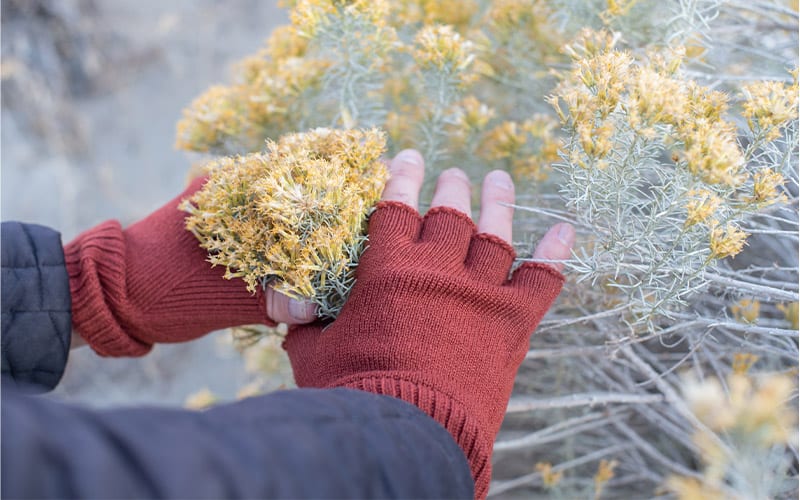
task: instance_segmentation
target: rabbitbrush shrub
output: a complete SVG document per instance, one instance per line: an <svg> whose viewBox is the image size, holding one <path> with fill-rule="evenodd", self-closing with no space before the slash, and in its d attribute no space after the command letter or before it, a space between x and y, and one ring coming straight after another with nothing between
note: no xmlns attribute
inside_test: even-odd
<svg viewBox="0 0 800 500"><path fill-rule="evenodd" d="M386 177L378 162L385 130L387 157L408 146L423 151L432 180L437 171L456 165L474 177L498 167L514 175L519 190L515 233L520 261L530 256L530 245L555 221L570 221L579 231L574 255L565 262L568 281L560 299L540 326L519 374L505 427L495 447L495 474L491 496L516 490L556 498L636 498L672 495L684 498L788 498L797 496L798 222L797 4L778 0L744 2L709 0L299 0L287 2L292 24L274 30L263 49L234 68L231 84L212 87L187 108L177 130L178 147L214 157L210 187L195 198L188 224L210 252L210 259L254 286L270 285L287 294L315 298L329 317L344 300L363 240L364 221ZM316 216L300 201L330 178L338 179L331 199L317 197ZM249 219L241 233L229 223L231 209ZM343 243L331 246L315 231L335 232ZM320 153L335 136L337 153ZM330 297L330 277L339 283Z"/></svg>

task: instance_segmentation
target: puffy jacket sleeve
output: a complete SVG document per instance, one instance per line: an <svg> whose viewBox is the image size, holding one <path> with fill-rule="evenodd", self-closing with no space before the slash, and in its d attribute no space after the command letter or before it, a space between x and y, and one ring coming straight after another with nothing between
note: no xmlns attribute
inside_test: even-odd
<svg viewBox="0 0 800 500"><path fill-rule="evenodd" d="M2 463L2 494L3 498L340 498L472 498L473 482L464 454L446 430L416 407L397 399L349 389L306 389L280 392L225 405L204 412L160 409L137 409L91 411L4 390L2 396L2 456L12 458Z"/></svg>
<svg viewBox="0 0 800 500"><path fill-rule="evenodd" d="M2 314L2 377L17 385L49 390L56 386L62 376L68 358L71 334L71 306L69 285L60 234L53 230L42 226L12 222L3 222L0 231L0 259L2 267L2 299L0 307Z"/></svg>

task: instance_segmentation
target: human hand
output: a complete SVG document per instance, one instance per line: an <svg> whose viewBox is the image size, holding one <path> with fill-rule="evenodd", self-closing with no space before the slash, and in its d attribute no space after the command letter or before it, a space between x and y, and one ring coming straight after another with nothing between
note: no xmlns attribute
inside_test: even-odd
<svg viewBox="0 0 800 500"><path fill-rule="evenodd" d="M100 355L115 356L137 356L147 353L154 343L168 343L192 340L214 330L246 324L307 323L316 318L314 304L296 301L269 288L256 294L249 293L241 279L224 280L225 268L213 268L207 260L207 253L191 233L184 228L186 213L178 209L179 203L201 188L206 179L197 179L180 195L142 220L123 230L117 221L107 221L80 235L64 247L71 288L73 328Z"/></svg>
<svg viewBox="0 0 800 500"><path fill-rule="evenodd" d="M429 211L423 219L416 210L424 173L423 160L416 151L404 151L390 163L391 176L378 207L369 220L369 246L360 259L353 290L338 319L331 324L316 323L291 328L285 342L298 387L348 387L400 398L419 407L447 428L468 458L476 484L476 497L486 496L490 475L492 446L503 419L516 372L528 349L530 335L560 291L563 280L559 264L525 263L508 278L515 254L511 244L513 209L503 203L514 203L514 187L507 173L495 171L487 175L482 187L481 210L477 228L470 218L470 186L466 174L453 168L440 175ZM570 256L575 231L569 224L559 224L547 232L534 253L535 259L562 260Z"/></svg>

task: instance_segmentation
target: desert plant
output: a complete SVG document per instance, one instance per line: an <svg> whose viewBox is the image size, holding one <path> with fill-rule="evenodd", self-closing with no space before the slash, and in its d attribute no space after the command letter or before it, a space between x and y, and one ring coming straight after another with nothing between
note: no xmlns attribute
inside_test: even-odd
<svg viewBox="0 0 800 500"><path fill-rule="evenodd" d="M564 292L535 335L508 408L508 419L495 448L494 496L519 488L555 498L596 497L642 497L717 489L727 496L760 494L791 498L797 491L797 444L785 439L769 444L772 460L762 463L769 489L756 489L733 468L709 482L707 452L692 435L709 435L729 453L726 468L750 449L731 445L726 429L708 429L691 396L682 396L686 373L718 388L721 402L780 388L775 412L797 411L797 390L784 376L798 367L798 171L797 58L797 11L778 2L751 4L705 0L654 1L540 0L396 1L299 0L290 2L292 24L275 31L264 50L235 69L234 84L211 89L188 108L178 128L178 145L205 154L223 155L260 152L264 140L316 126L343 128L380 126L387 131L387 155L406 147L421 148L433 173L456 164L475 176L494 168L507 169L516 179L519 192L515 227L519 260L528 260L530 242L556 219L574 223L579 240L572 258L565 262L568 280ZM742 389L742 363L756 382Z"/></svg>

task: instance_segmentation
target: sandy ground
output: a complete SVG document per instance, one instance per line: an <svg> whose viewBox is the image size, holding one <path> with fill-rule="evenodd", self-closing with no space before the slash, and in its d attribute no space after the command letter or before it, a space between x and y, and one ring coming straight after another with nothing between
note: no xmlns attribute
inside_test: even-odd
<svg viewBox="0 0 800 500"><path fill-rule="evenodd" d="M125 225L146 215L181 191L192 157L173 148L174 128L183 107L211 84L227 81L231 63L257 50L272 28L286 22L286 13L272 1L248 0L213 1L209 0L99 0L106 25L130 44L132 49L149 55L134 67L107 69L121 74L111 90L71 102L88 133L89 151L80 159L50 152L20 128L10 113L2 113L2 220L19 220L47 225L61 231L65 242L83 230L106 219L117 218ZM98 406L137 403L180 405L188 395L205 386L224 399L230 399L246 379L241 358L226 341L227 335L218 333L189 344L157 347L150 355L140 359L101 359L85 347L72 352L66 374L56 395Z"/></svg>

